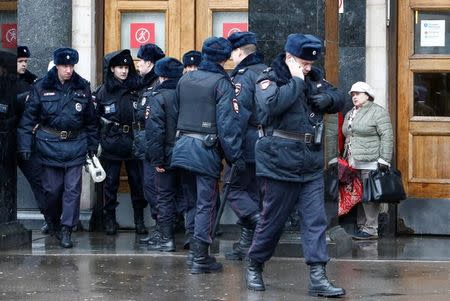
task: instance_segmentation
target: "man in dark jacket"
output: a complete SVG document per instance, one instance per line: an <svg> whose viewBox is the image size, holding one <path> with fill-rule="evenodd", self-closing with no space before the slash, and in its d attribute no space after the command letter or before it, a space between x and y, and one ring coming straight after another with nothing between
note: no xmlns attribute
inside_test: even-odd
<svg viewBox="0 0 450 301"><path fill-rule="evenodd" d="M147 204L144 198L142 184L142 171L141 162L134 155L132 151L134 135L133 133L134 111L137 105L140 83L129 49L108 53L104 59L104 83L98 90L96 95L97 113L100 118L101 128L101 142L102 152L101 156L104 163L106 175L104 186L104 203L105 231L107 235L115 235L117 232L116 209L118 205L117 195L120 179L120 170L123 161L125 163L131 195L131 199L134 213L135 230L137 234L144 234L148 233L145 226L143 211Z"/></svg>
<svg viewBox="0 0 450 301"><path fill-rule="evenodd" d="M240 125L240 107L238 101L235 97L233 84L223 67L230 56L232 50L230 42L223 38L211 37L204 41L202 49L203 60L197 70L186 73L180 80L177 89L177 93L179 100L179 114L177 126L178 136L172 155L172 167L178 167L183 169L182 179L184 188L183 192L188 204L188 215L193 213L195 222L193 229L187 229L193 236L190 246L190 253L188 257L187 264L191 266L191 273L195 274L220 271L223 267L209 253L209 246L212 241L212 226L214 226L216 198L218 191L217 183L220 176L222 155L239 169L245 169L245 163L241 151L242 135Z"/></svg>
<svg viewBox="0 0 450 301"><path fill-rule="evenodd" d="M55 65L44 78L37 81L32 90L18 129L18 152L23 160L30 160L35 131L36 149L37 155L43 167L41 178L46 200L45 217L46 215L50 233L55 233L61 223L61 246L65 248L72 248L71 233L72 227L78 224L81 189L81 181L82 167L86 160L86 155L96 152L98 145L98 137L94 105L91 100L90 83L74 72L74 66L78 61L78 52L71 48L58 48L53 53ZM39 123L39 127L35 130L35 126Z"/></svg>
<svg viewBox="0 0 450 301"><path fill-rule="evenodd" d="M161 234L156 241L148 246L148 250L169 251L175 251L174 230L174 225L176 213L176 200L179 184L179 174L178 170L170 167L172 152L175 141L176 128L178 116L176 91L175 90L180 77L183 75L183 66L181 62L173 58L166 57L158 61L155 66L155 72L159 77L160 84L155 87L150 95L148 95L149 100L145 114L146 122L145 128L147 144L146 153L146 157L148 161L156 170L155 180L158 214L157 225Z"/></svg>
<svg viewBox="0 0 450 301"><path fill-rule="evenodd" d="M16 111L18 118L18 123L25 109L25 102L32 88L32 84L36 81L37 77L36 75L32 73L27 69L28 65L28 60L31 54L27 46L17 46L17 79L16 83L17 91L17 102ZM44 193L41 182L42 166L37 160L35 151L33 149L30 160L25 161L18 157L17 164L20 169L29 183L38 206L42 214L44 215L45 199ZM45 222L41 230L44 234L48 234L48 226Z"/></svg>
<svg viewBox="0 0 450 301"><path fill-rule="evenodd" d="M158 77L155 73L155 63L166 55L156 44L149 43L140 46L137 54L138 60L137 66L141 80L142 87L139 93L139 99L137 103L133 128L134 133L133 150L134 156L140 160L142 175L141 173L144 197L149 205L152 219L156 221L158 215L156 203L156 191L154 179L155 177L155 170L145 158L145 147L146 143L145 134L145 113L149 98L144 95L150 93L158 83ZM147 244L155 237L159 236L159 231L153 231L146 237L139 240L140 243Z"/></svg>
<svg viewBox="0 0 450 301"><path fill-rule="evenodd" d="M255 169L255 155L254 153L255 145L258 135L256 113L256 106L254 102L254 93L256 80L261 72L267 68L263 61L263 56L256 52L256 35L252 32L235 32L227 39L231 42L233 50L231 54L235 67L231 73L231 77L235 85L235 92L242 109L245 109L248 113L242 115L243 133L245 133L243 147L246 164L245 170L232 176L229 165L225 170L225 179L231 178L231 186L229 191L228 200L232 209L238 217L241 228L241 232L240 239L231 252L226 254L225 258L231 260L241 260L246 257L246 254L251 244L256 224L260 217L260 200Z"/></svg>
<svg viewBox="0 0 450 301"><path fill-rule="evenodd" d="M183 55L182 60L184 67L184 73L191 71L197 70L200 63L201 63L202 57L201 52L194 50L190 50Z"/></svg>
<svg viewBox="0 0 450 301"><path fill-rule="evenodd" d="M329 259L327 253L325 231L327 227L327 220L324 207L323 160L322 140L323 136L323 114L328 113L336 113L344 106L345 97L343 93L324 80L321 71L311 65L318 59L322 49L322 42L312 35L290 34L287 39L284 53L279 54L273 62L272 67L265 71L258 80L255 94L261 120L264 127L256 144L256 173L264 190L263 208L261 212L261 218L256 227L254 238L248 253L249 261L246 273L247 287L253 290L265 290L262 275L263 263L270 259L281 236L285 221L294 209L298 207L303 252L306 262L310 267L310 284L308 290L310 295L328 297L344 295L346 291L331 284L326 276L325 266Z"/></svg>

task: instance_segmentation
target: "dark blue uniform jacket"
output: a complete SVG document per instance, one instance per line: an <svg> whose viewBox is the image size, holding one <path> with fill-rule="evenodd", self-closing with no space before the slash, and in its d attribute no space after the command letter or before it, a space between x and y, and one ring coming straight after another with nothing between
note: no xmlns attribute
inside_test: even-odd
<svg viewBox="0 0 450 301"><path fill-rule="evenodd" d="M256 107L254 99L255 84L261 72L268 67L263 62L263 56L257 53L253 53L249 55L234 68L230 75L235 85L235 93L241 107L241 115L243 126L243 132L245 133L243 145L244 147L244 155L246 162L253 163L255 162L255 144L258 137L257 127L259 123L257 120Z"/></svg>
<svg viewBox="0 0 450 301"><path fill-rule="evenodd" d="M158 76L154 72L154 68L142 78L141 81L143 87L139 93L139 99L137 103L135 114L135 123L133 151L133 155L137 158L141 160L145 158L146 147L145 126L145 115L146 109L149 103L149 100L154 88L158 83Z"/></svg>
<svg viewBox="0 0 450 301"><path fill-rule="evenodd" d="M111 160L122 160L137 159L132 155L133 140L134 136L133 131L135 109L137 108L138 95L138 91L140 87L140 81L133 65L129 70L128 78L122 82L115 78L109 67L109 63L114 54L105 56L105 65L107 66L105 79L105 83L100 87L96 93L97 113L100 121L101 129L100 141L102 149L102 157Z"/></svg>
<svg viewBox="0 0 450 301"><path fill-rule="evenodd" d="M31 152L33 137L33 129L38 122L40 126L36 132L36 148L38 157L44 165L60 167L67 167L85 164L87 151L96 151L98 146L97 124L94 106L92 102L89 82L74 72L70 80L61 85L58 78L56 66L48 72L46 76L35 83L28 99L18 130L18 152ZM65 139L45 130L41 126L47 127L59 131L70 131L74 134Z"/></svg>
<svg viewBox="0 0 450 301"><path fill-rule="evenodd" d="M146 124L145 122L146 144L146 158L153 166L166 168L170 167L172 152L174 146L178 115L176 91L175 89L179 79L169 79L155 87L149 99L145 114Z"/></svg>
<svg viewBox="0 0 450 301"><path fill-rule="evenodd" d="M293 133L309 133L314 134L314 126L323 120L324 113L335 113L342 109L346 100L343 93L324 80L321 71L314 67L303 80L297 77L292 78L284 59L286 54L282 53L278 55L269 69L263 72L257 83L255 95L259 117L265 127L266 135L258 140L256 144L256 172L258 176L263 176L278 180L300 182L310 181L321 177L324 165L323 158L323 149L321 145L271 136L270 134L274 129ZM332 99L332 104L322 112L313 110L308 102L308 96L319 93L327 93Z"/></svg>
<svg viewBox="0 0 450 301"><path fill-rule="evenodd" d="M221 161L224 155L226 160L232 163L242 156L242 133L240 117L240 108L238 102L235 97L235 92L234 87L228 75L220 65L207 61L203 61L199 66L198 70L186 73L180 80L177 87L177 97L179 102L183 100L183 95L179 95L179 88L185 80L197 83L199 89L213 89L215 94L217 130L219 138L219 146L206 149L201 140L182 135L176 142L173 152L172 161L172 167L180 167L198 173L208 175L219 179L222 166ZM224 76L220 79L212 87L203 87L201 82L214 73L222 73ZM199 100L198 108L194 108L202 111L202 100ZM195 95L196 90L188 92Z"/></svg>

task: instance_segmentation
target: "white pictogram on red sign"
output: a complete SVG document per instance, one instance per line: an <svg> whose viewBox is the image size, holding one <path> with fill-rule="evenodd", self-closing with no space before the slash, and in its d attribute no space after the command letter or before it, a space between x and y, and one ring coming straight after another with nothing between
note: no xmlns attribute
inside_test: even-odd
<svg viewBox="0 0 450 301"><path fill-rule="evenodd" d="M16 30L15 28L11 28L13 29L9 29L6 34L6 39L8 43L14 43L16 40L17 39Z"/></svg>
<svg viewBox="0 0 450 301"><path fill-rule="evenodd" d="M146 43L150 40L151 36L150 31L145 28L140 28L136 31L135 36L136 41L142 44Z"/></svg>

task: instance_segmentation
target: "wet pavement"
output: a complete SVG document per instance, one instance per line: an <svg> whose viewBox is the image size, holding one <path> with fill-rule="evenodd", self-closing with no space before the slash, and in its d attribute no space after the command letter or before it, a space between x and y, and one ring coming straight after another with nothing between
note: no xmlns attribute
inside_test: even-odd
<svg viewBox="0 0 450 301"><path fill-rule="evenodd" d="M247 291L243 276L243 262L224 261L223 253L232 248L232 241L221 241L217 259L224 264L224 271L218 274L190 275L185 265L186 250L170 253L150 252L136 243L137 236L132 232L121 232L116 237L106 236L101 233L78 232L73 235L75 247L67 250L60 249L55 239L33 232L33 247L0 252L0 300L192 300L321 300L307 296L308 270L302 258L291 258L273 257L265 266L264 276L267 290L263 292ZM352 252L338 258L333 258L327 267L328 277L347 290L347 296L342 300L450 300L450 237L400 237L396 238L382 238L378 241L354 242ZM180 244L182 239L178 236L177 240Z"/></svg>

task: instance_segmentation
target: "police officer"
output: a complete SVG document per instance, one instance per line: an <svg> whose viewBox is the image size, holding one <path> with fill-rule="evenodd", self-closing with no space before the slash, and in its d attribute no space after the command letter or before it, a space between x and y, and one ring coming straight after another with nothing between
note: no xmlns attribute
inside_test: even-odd
<svg viewBox="0 0 450 301"><path fill-rule="evenodd" d="M16 83L17 95L17 102L16 111L19 122L25 108L25 102L32 88L32 84L36 81L37 76L28 70L28 60L31 54L27 46L17 46L17 79ZM36 153L32 151L30 160L25 161L18 157L17 163L22 172L29 183L34 196L41 213L45 215L45 197L41 182L42 167L36 157ZM48 227L45 222L41 230L44 234L48 234Z"/></svg>
<svg viewBox="0 0 450 301"><path fill-rule="evenodd" d="M322 42L313 35L291 34L288 38L283 52L276 57L269 69L263 72L257 83L255 96L264 130L256 144L256 173L260 178L263 189L263 207L260 220L257 224L253 241L248 253L249 262L246 272L247 287L253 290L265 290L262 274L263 264L271 257L280 238L285 221L298 204L303 252L306 263L310 268L310 283L308 289L310 295L331 297L344 295L345 291L329 282L326 276L325 266L329 259L327 253L325 231L327 227L327 220L324 207L323 158L322 140L323 136L323 117L325 113L336 113L344 106L345 95L323 79L322 71L312 65L318 58L322 50Z"/></svg>
<svg viewBox="0 0 450 301"><path fill-rule="evenodd" d="M228 200L232 209L238 217L241 228L241 233L239 241L235 244L232 252L225 254L225 258L231 260L242 260L245 256L251 244L256 224L260 217L260 199L256 180L254 147L258 136L256 113L256 107L254 101L254 89L256 81L260 73L268 67L263 62L263 56L256 51L256 35L252 32L236 32L228 37L233 49L231 57L235 66L230 75L235 85L235 90L236 96L241 106L246 109L249 113L242 116L244 125L245 137L243 145L246 167L244 171L231 175L230 167L225 168L225 178L231 177L231 186L229 191Z"/></svg>
<svg viewBox="0 0 450 301"><path fill-rule="evenodd" d="M176 213L176 200L179 184L179 174L178 170L170 167L172 151L175 141L176 128L178 116L176 90L175 90L180 77L183 75L183 64L174 58L166 57L156 62L155 68L155 72L159 77L160 84L156 86L148 97L149 101L145 115L146 121L146 138L147 142L146 157L148 161L156 170L155 180L158 215L157 223L161 235L153 244L149 244L148 249L171 252L175 251L174 230L174 224Z"/></svg>
<svg viewBox="0 0 450 301"><path fill-rule="evenodd" d="M148 98L143 94L150 93L154 86L158 84L158 77L154 71L154 66L157 61L165 56L164 52L157 45L150 43L139 46L140 47L137 54L138 60L137 66L141 77L142 88L139 93L139 98L136 109L134 127L134 137L133 152L136 158L140 159L141 171L142 169L141 175L144 194L144 197L150 207L151 217L156 221L157 217L156 192L154 180L155 174L155 169L145 158L145 111L148 104ZM146 244L152 241L153 238L159 236L159 232L156 230L151 233L146 237L139 240L140 243Z"/></svg>
<svg viewBox="0 0 450 301"><path fill-rule="evenodd" d="M188 201L188 213L193 210L195 218L195 224L193 229L187 229L193 236L190 247L187 263L191 268L191 274L221 271L222 267L209 253L209 247L212 241L212 225L214 225L216 200L218 191L217 183L220 176L221 168L222 152L228 161L236 165L238 169L244 169L246 165L241 152L242 137L239 123L240 117L240 106L234 94L234 88L230 78L224 70L223 66L230 56L232 50L230 42L224 38L212 37L204 41L202 49L203 60L197 70L186 73L180 80L177 89L177 94L179 98L178 139L175 144L172 157L172 167L178 167L183 169L182 179L184 188L183 192Z"/></svg>
<svg viewBox="0 0 450 301"><path fill-rule="evenodd" d="M45 76L34 84L18 129L18 152L23 160L30 160L32 149L34 128L39 122L39 126L35 132L37 156L43 167L41 176L42 184L45 194L46 206L45 210L50 233L55 234L61 223L61 238L60 245L65 248L71 248L73 244L71 238L72 227L78 224L81 189L81 181L82 167L86 160L86 154L92 155L97 150L98 144L97 124L94 106L91 100L90 83L74 72L74 66L79 60L78 52L71 48L57 48L53 54L55 65Z"/></svg>
<svg viewBox="0 0 450 301"><path fill-rule="evenodd" d="M190 50L183 55L182 59L184 67L184 73L191 71L197 70L202 58L201 52L194 50Z"/></svg>
<svg viewBox="0 0 450 301"><path fill-rule="evenodd" d="M100 117L101 129L101 142L102 151L101 155L105 166L106 177L104 185L104 203L105 231L107 235L115 235L117 231L116 208L118 204L117 195L120 179L120 170L123 161L127 172L134 215L135 230L137 234L146 234L147 232L144 222L143 210L147 205L143 195L140 161L132 154L134 113L138 99L139 80L129 49L108 53L104 59L104 83L98 90L96 95L97 107L97 113Z"/></svg>

